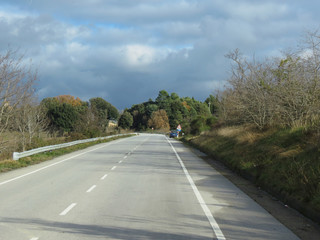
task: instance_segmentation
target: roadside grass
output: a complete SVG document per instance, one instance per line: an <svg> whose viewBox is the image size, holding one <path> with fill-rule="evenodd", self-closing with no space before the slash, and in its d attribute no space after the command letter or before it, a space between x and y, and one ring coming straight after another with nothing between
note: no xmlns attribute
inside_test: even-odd
<svg viewBox="0 0 320 240"><path fill-rule="evenodd" d="M230 127L221 127L202 134L196 137L187 136L184 140L190 144L222 162L234 171L253 181L258 185L275 195L285 202L297 202L301 205L305 205L314 211L320 212L320 149L319 136L315 131L305 130L301 128L291 129L269 129L262 131L258 130L251 126L234 126Z"/></svg>
<svg viewBox="0 0 320 240"><path fill-rule="evenodd" d="M96 141L94 142L84 143L68 147L55 150L41 153L26 157L20 159L16 161L14 160L6 160L0 161L0 172L5 172L19 168L20 168L46 161L75 151L84 149L97 144L109 142L117 139L124 138L132 136L133 135L126 135L122 136L114 137L108 139Z"/></svg>

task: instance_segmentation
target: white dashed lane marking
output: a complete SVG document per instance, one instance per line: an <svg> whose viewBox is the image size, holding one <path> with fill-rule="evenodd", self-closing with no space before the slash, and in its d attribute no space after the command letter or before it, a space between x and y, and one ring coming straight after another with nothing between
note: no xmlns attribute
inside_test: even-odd
<svg viewBox="0 0 320 240"><path fill-rule="evenodd" d="M102 178L101 176L101 180L103 180L109 175L105 174Z"/></svg>
<svg viewBox="0 0 320 240"><path fill-rule="evenodd" d="M94 185L86 191L88 192L86 193L90 193L95 187L96 189L96 185Z"/></svg>
<svg viewBox="0 0 320 240"><path fill-rule="evenodd" d="M64 216L65 215L73 208L78 204L76 203L72 203L71 205L67 207L64 211L60 213L60 216Z"/></svg>

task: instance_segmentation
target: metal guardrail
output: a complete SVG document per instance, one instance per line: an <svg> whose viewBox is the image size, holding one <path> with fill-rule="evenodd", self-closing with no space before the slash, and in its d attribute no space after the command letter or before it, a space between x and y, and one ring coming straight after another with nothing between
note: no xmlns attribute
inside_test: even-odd
<svg viewBox="0 0 320 240"><path fill-rule="evenodd" d="M22 152L14 152L13 155L13 160L18 160L21 158L48 151L54 150L71 146L83 143L91 142L100 140L104 140L109 138L122 136L129 135L138 135L135 133L131 134L123 134L113 135L105 137L101 137L88 139L80 140L75 141L61 144L47 146L34 149Z"/></svg>

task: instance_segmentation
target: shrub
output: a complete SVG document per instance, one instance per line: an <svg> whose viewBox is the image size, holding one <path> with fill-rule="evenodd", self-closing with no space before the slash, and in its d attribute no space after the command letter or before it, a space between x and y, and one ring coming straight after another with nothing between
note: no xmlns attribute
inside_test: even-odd
<svg viewBox="0 0 320 240"><path fill-rule="evenodd" d="M199 116L191 122L191 127L190 125L191 130L191 134L198 135L202 132L210 129L210 128L207 124L207 118L203 116Z"/></svg>

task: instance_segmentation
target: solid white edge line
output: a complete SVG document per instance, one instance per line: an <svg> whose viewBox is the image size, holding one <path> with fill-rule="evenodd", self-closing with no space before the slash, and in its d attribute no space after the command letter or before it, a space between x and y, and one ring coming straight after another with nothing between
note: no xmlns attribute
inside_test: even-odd
<svg viewBox="0 0 320 240"><path fill-rule="evenodd" d="M0 186L8 183L22 178L33 174L46 169L50 167L54 166L72 159L85 154L96 150L105 147L107 145L114 144L114 142L109 142L101 146L88 151L78 154L68 158L55 163L49 165L36 170L11 179L5 181L0 183ZM126 140L124 139L116 142L122 141Z"/></svg>
<svg viewBox="0 0 320 240"><path fill-rule="evenodd" d="M104 180L108 175L109 174L105 174L102 178L101 176L101 180Z"/></svg>
<svg viewBox="0 0 320 240"><path fill-rule="evenodd" d="M226 239L219 226L205 202L196 186L189 173L181 159L179 155L175 149L170 141L166 138L168 142L173 150L190 184L204 212L218 240L226 240Z"/></svg>
<svg viewBox="0 0 320 240"><path fill-rule="evenodd" d="M85 192L90 193L95 187L96 189L96 185L94 185Z"/></svg>
<svg viewBox="0 0 320 240"><path fill-rule="evenodd" d="M71 205L67 207L64 211L60 213L60 216L63 216L67 214L71 209L77 205L77 203L71 203L73 204L69 204Z"/></svg>

